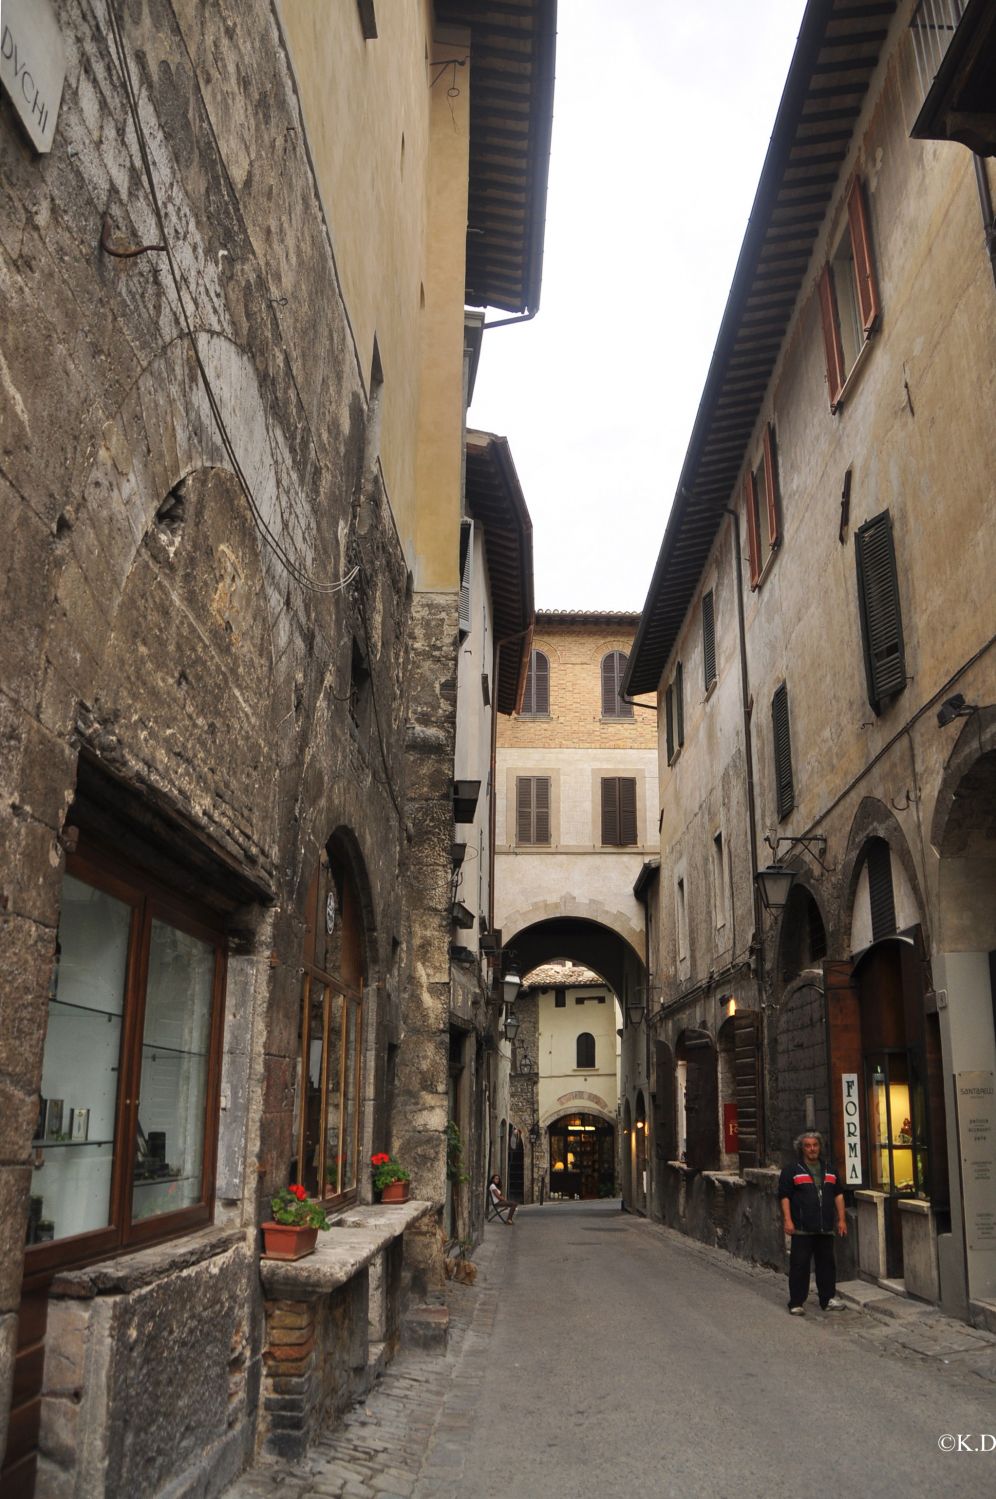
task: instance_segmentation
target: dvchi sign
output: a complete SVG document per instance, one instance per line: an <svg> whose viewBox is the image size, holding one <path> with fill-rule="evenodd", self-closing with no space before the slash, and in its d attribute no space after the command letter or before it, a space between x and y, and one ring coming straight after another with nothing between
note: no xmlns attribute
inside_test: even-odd
<svg viewBox="0 0 996 1499"><path fill-rule="evenodd" d="M0 80L38 153L49 153L53 142L66 69L62 37L50 0L3 0L0 22Z"/></svg>
<svg viewBox="0 0 996 1499"><path fill-rule="evenodd" d="M863 1180L863 1168L862 1164L858 1075L853 1073L843 1073L841 1077L844 1131L845 1171L845 1185L850 1186L860 1186Z"/></svg>

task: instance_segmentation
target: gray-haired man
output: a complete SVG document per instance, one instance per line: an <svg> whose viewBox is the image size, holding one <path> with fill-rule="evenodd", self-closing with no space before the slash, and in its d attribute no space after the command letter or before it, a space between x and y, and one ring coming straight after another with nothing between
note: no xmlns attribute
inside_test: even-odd
<svg viewBox="0 0 996 1499"><path fill-rule="evenodd" d="M789 1290L789 1310L792 1315L804 1315L804 1304L809 1294L811 1267L814 1263L819 1300L822 1310L841 1310L845 1304L836 1294L836 1270L834 1252L834 1232L844 1238L847 1234L843 1186L832 1166L823 1160L823 1138L817 1131L806 1131L795 1140L796 1163L782 1170L778 1188L784 1231L790 1239Z"/></svg>

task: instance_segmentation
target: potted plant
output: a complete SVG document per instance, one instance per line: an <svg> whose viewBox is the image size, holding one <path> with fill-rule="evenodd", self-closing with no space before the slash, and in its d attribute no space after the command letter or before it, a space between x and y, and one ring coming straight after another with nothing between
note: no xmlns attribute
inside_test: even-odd
<svg viewBox="0 0 996 1499"><path fill-rule="evenodd" d="M380 1194L380 1198L383 1203L399 1203L408 1201L410 1188L410 1173L387 1153L376 1153L370 1157L373 1170L373 1186Z"/></svg>
<svg viewBox="0 0 996 1499"><path fill-rule="evenodd" d="M329 1229L329 1220L321 1204L309 1199L305 1188L298 1183L279 1190L271 1199L272 1220L263 1223L264 1254L269 1259L293 1260L314 1252L319 1230Z"/></svg>

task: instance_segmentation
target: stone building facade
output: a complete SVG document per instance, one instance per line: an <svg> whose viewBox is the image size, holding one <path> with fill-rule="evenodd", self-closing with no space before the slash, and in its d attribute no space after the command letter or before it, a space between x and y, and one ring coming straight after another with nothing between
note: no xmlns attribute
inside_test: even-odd
<svg viewBox="0 0 996 1499"><path fill-rule="evenodd" d="M0 340L0 503L4 519L0 720L3 957L0 1017L0 1436L5 1494L215 1494L263 1442L291 1456L370 1379L400 1339L402 1295L432 1292L446 1191L460 555L469 346L464 303L535 311L552 92L553 5L523 0L514 156L498 166L522 181L524 209L515 226L490 222L468 243L468 202L489 183L479 144L490 123L472 96L495 60L487 8L452 3L173 5L44 0L4 12L5 42L53 85L46 138L28 128L5 69L0 103L0 254L5 312ZM295 1272L260 1258L258 1224L288 1180L300 1180L340 1215L340 1225ZM388 1148L412 1167L415 1202L393 1216L372 1204L368 1157ZM488 607L532 607L518 586ZM504 664L493 641L484 670Z"/></svg>
<svg viewBox="0 0 996 1499"><path fill-rule="evenodd" d="M645 861L657 853L656 723L652 701L631 703L619 695L637 616L621 613L537 610L528 674L520 713L498 724L496 815L496 916L507 952L528 984L536 966L566 959L591 970L605 987L609 1006L617 1001L623 1016L645 1001L646 983L645 909L634 889ZM527 1037L533 1003L527 992L522 1003L526 1032L517 1036L512 1061L510 1140L527 1139L535 1124L543 1131L534 1151L535 1175L551 1170L551 1129L579 1107L575 1099L539 1114L538 1077L521 1071L530 1054ZM620 1174L628 1200L644 1177L637 1151L635 1121L647 1117L646 1048L643 1029L625 1022L623 1039L630 1093L619 1101L634 1127L624 1137Z"/></svg>
<svg viewBox="0 0 996 1499"><path fill-rule="evenodd" d="M827 2L808 6L627 677L630 691L658 690L662 824L649 1036L653 1099L650 1212L694 1235L777 1265L784 1254L774 1191L777 1168L803 1125L825 1130L847 1182L851 1227L840 1270L904 1284L907 1292L979 1321L996 1317L996 1245L992 1216L994 1033L994 673L991 622L975 601L987 596L993 568L994 334L992 162L953 143L922 140L922 117L945 76L944 47L916 4L886 6L888 25ZM993 54L951 45L963 62Z"/></svg>

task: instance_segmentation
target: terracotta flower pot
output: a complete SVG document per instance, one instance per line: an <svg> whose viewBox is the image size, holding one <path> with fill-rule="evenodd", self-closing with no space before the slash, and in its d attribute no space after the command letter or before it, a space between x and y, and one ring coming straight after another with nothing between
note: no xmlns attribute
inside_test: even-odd
<svg viewBox="0 0 996 1499"><path fill-rule="evenodd" d="M264 1239L264 1255L268 1258L283 1260L296 1260L315 1251L319 1229L311 1227L281 1224L274 1221L269 1221L262 1224Z"/></svg>
<svg viewBox="0 0 996 1499"><path fill-rule="evenodd" d="M381 1203L403 1203L409 1201L410 1189L410 1181L396 1181L388 1184L381 1190Z"/></svg>

